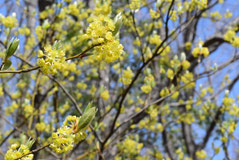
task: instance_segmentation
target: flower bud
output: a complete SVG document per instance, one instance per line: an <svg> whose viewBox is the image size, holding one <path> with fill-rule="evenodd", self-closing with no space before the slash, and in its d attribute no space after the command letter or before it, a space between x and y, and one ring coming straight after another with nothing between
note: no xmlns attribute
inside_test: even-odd
<svg viewBox="0 0 239 160"><path fill-rule="evenodd" d="M225 90L225 96L228 97L230 92L229 90Z"/></svg>
<svg viewBox="0 0 239 160"><path fill-rule="evenodd" d="M181 55L181 60L184 61L186 60L186 57L185 52L182 52Z"/></svg>
<svg viewBox="0 0 239 160"><path fill-rule="evenodd" d="M47 20L46 19L43 23L42 28L46 30L50 27L49 21Z"/></svg>
<svg viewBox="0 0 239 160"><path fill-rule="evenodd" d="M120 11L119 15L118 13L114 19L115 27L115 28L113 32L112 31L114 37L118 32L122 24L122 16Z"/></svg>

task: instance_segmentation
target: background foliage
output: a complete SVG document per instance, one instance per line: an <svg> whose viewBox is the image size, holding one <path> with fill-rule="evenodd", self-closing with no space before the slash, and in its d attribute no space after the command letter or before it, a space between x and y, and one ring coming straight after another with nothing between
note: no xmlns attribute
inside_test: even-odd
<svg viewBox="0 0 239 160"><path fill-rule="evenodd" d="M239 0L112 0L40 0L36 1L26 0L0 0L0 7L0 44L1 69L0 74L1 85L0 90L0 147L1 159L67 159L114 159L118 160L137 159L197 160L202 159L237 159L238 141L237 137L238 131L237 127L239 112L237 95L239 74L237 70L239 39L238 33L239 29Z"/></svg>

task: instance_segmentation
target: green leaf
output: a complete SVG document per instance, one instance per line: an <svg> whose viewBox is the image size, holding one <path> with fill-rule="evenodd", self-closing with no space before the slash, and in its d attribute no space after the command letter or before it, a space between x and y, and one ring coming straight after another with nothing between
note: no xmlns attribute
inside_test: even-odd
<svg viewBox="0 0 239 160"><path fill-rule="evenodd" d="M97 131L98 130L100 126L99 123L95 122L94 127L95 130Z"/></svg>
<svg viewBox="0 0 239 160"><path fill-rule="evenodd" d="M16 51L18 47L19 43L19 39L13 39L15 40L11 40L11 41L7 48L6 53L6 59L7 59L13 55Z"/></svg>
<svg viewBox="0 0 239 160"><path fill-rule="evenodd" d="M88 111L89 109L93 107L93 103L91 102L89 103L88 104L86 108L85 107L84 113Z"/></svg>
<svg viewBox="0 0 239 160"><path fill-rule="evenodd" d="M53 45L54 48L58 50L58 49L62 48L62 46L61 41L58 41L56 40Z"/></svg>
<svg viewBox="0 0 239 160"><path fill-rule="evenodd" d="M11 65L13 63L9 60L7 60L4 65L3 70L7 70Z"/></svg>
<svg viewBox="0 0 239 160"><path fill-rule="evenodd" d="M35 142L35 140L31 138L29 138L26 144L29 149L32 147Z"/></svg>
<svg viewBox="0 0 239 160"><path fill-rule="evenodd" d="M115 28L113 32L112 33L114 37L118 32L122 24L122 16L120 11L119 15L118 13L114 19L115 24Z"/></svg>
<svg viewBox="0 0 239 160"><path fill-rule="evenodd" d="M95 118L95 113L96 115L97 109L95 107L89 108L87 106L87 112L86 110L82 116L79 121L78 130L83 130L87 128L90 124L93 119ZM90 105L91 107L91 104Z"/></svg>

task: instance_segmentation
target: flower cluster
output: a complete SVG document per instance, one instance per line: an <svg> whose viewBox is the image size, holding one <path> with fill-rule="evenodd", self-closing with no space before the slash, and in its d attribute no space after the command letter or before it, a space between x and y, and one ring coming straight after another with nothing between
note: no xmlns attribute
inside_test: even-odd
<svg viewBox="0 0 239 160"><path fill-rule="evenodd" d="M10 106L6 107L5 110L6 115L10 115L12 113L17 109L19 108L19 104L18 104L15 102L13 102Z"/></svg>
<svg viewBox="0 0 239 160"><path fill-rule="evenodd" d="M105 101L108 100L108 99L110 95L109 96L109 91L108 90L104 90L100 95Z"/></svg>
<svg viewBox="0 0 239 160"><path fill-rule="evenodd" d="M185 84L187 84L186 88L191 88L195 87L195 83L193 81L192 83L194 76L193 78L193 74L191 72L185 71L187 72L183 74L180 78L181 81Z"/></svg>
<svg viewBox="0 0 239 160"><path fill-rule="evenodd" d="M149 38L149 43L154 45L158 45L157 46L161 44L162 42L160 35L154 34Z"/></svg>
<svg viewBox="0 0 239 160"><path fill-rule="evenodd" d="M80 118L75 116L68 116L65 121L64 120L63 126L58 129L57 128L57 132L52 133L52 144L49 146L57 153L66 153L74 148L74 143L80 142L78 141L85 139L86 135L86 133L84 132L80 132L76 133L76 129Z"/></svg>
<svg viewBox="0 0 239 160"><path fill-rule="evenodd" d="M92 103L89 103L81 117L72 116L68 116L64 122L62 127L58 128L56 132L52 133L50 147L57 153L66 153L73 149L75 143L77 143L82 140L85 139L87 135L84 131L89 125L94 118L97 111L95 107L92 107Z"/></svg>
<svg viewBox="0 0 239 160"><path fill-rule="evenodd" d="M159 132L163 132L164 128L164 127L163 123L159 123L158 120L158 115L162 113L164 107L159 109L159 106L155 105L151 105L146 111L146 113L150 116L148 117L143 121L140 121L137 127L140 129L146 129L157 133ZM140 107L136 107L135 112L140 112L141 110L141 108ZM140 103L145 104L145 102L141 99L139 99ZM133 128L137 126L135 125L130 126Z"/></svg>
<svg viewBox="0 0 239 160"><path fill-rule="evenodd" d="M233 15L228 9L224 15L225 18L231 18Z"/></svg>
<svg viewBox="0 0 239 160"><path fill-rule="evenodd" d="M45 50L45 54L40 50L38 54L39 60L38 58L37 64L41 67L42 71L46 74L56 74L57 72L57 70L61 69L61 70L65 68L67 63L66 62L65 54L63 50L61 50L58 48L54 46L52 47L49 45L44 48Z"/></svg>
<svg viewBox="0 0 239 160"><path fill-rule="evenodd" d="M207 153L203 150L200 150L196 152L196 156L201 159L205 159L207 157Z"/></svg>
<svg viewBox="0 0 239 160"><path fill-rule="evenodd" d="M157 11L153 11L155 10L150 9L150 14L153 19L156 19L160 17L160 13Z"/></svg>
<svg viewBox="0 0 239 160"><path fill-rule="evenodd" d="M0 86L0 96L3 96L4 95L3 88L4 87Z"/></svg>
<svg viewBox="0 0 239 160"><path fill-rule="evenodd" d="M173 10L170 12L171 17L169 18L173 21L176 21L178 17L177 15L177 11Z"/></svg>
<svg viewBox="0 0 239 160"><path fill-rule="evenodd" d="M140 4L141 4L140 0L131 0L129 6L131 10L136 10L136 11L140 8Z"/></svg>
<svg viewBox="0 0 239 160"><path fill-rule="evenodd" d="M42 26L38 26L35 28L35 32L37 36L38 41L41 41L43 39L44 35L44 31Z"/></svg>
<svg viewBox="0 0 239 160"><path fill-rule="evenodd" d="M72 129L65 126L62 127L58 129L57 128L57 132L52 134L52 141L53 143L49 146L57 153L67 152L73 149L74 135L73 133L72 135Z"/></svg>
<svg viewBox="0 0 239 160"><path fill-rule="evenodd" d="M192 11L197 8L201 10L207 8L207 6L208 0L191 0L191 2L185 1L184 3L184 7L188 9L187 10L191 12Z"/></svg>
<svg viewBox="0 0 239 160"><path fill-rule="evenodd" d="M30 151L31 146L34 144L34 140L28 140L26 144L22 144L21 143L20 148L18 144L12 144L11 146L5 155L5 160L14 160L19 158L21 159L19 160L32 160L33 158L33 154L28 154ZM23 157L21 158L19 157ZM29 155L26 155L27 154Z"/></svg>
<svg viewBox="0 0 239 160"><path fill-rule="evenodd" d="M184 61L183 60L181 64L183 69L183 70L187 70L190 66L191 65L189 61L185 60Z"/></svg>
<svg viewBox="0 0 239 160"><path fill-rule="evenodd" d="M94 15L98 15L96 16L101 15L109 15L111 13L112 9L111 4L111 0L105 0L104 3L100 3L100 1L96 2L96 7L94 11Z"/></svg>
<svg viewBox="0 0 239 160"><path fill-rule="evenodd" d="M214 21L218 21L222 18L221 14L217 11L213 12L209 15L211 15L211 20Z"/></svg>
<svg viewBox="0 0 239 160"><path fill-rule="evenodd" d="M228 30L224 36L224 39L232 44L232 46L237 47L239 47L239 36L236 36L236 32L233 30Z"/></svg>
<svg viewBox="0 0 239 160"><path fill-rule="evenodd" d="M204 42L200 41L197 48L194 48L193 52L192 50L192 55L195 57L199 57L200 55L204 55L204 57L207 57L209 55L209 51L207 47L203 47L203 43Z"/></svg>
<svg viewBox="0 0 239 160"><path fill-rule="evenodd" d="M192 44L191 42L186 42L185 44L185 48L187 51L191 50Z"/></svg>
<svg viewBox="0 0 239 160"><path fill-rule="evenodd" d="M154 88L155 85L154 76L151 74L150 74L144 78L144 83L145 83L142 87L141 85L141 90L145 93L147 94L151 92L153 86Z"/></svg>
<svg viewBox="0 0 239 160"><path fill-rule="evenodd" d="M130 70L130 66L129 68L128 66L126 70L123 70L123 73L121 78L120 76L120 81L125 85L126 85L130 84L132 80L131 80L134 74L133 73L131 69Z"/></svg>
<svg viewBox="0 0 239 160"><path fill-rule="evenodd" d="M193 114L191 113L183 113L185 114L180 114L177 120L178 123L183 122L189 124L193 124L191 123L195 122L195 119Z"/></svg>
<svg viewBox="0 0 239 160"><path fill-rule="evenodd" d="M37 123L35 127L37 131L42 132L46 129L46 124L43 122L39 122L41 123Z"/></svg>
<svg viewBox="0 0 239 160"><path fill-rule="evenodd" d="M31 104L27 104L25 105L24 106L24 115L26 118L34 114L34 108Z"/></svg>
<svg viewBox="0 0 239 160"><path fill-rule="evenodd" d="M119 58L123 52L123 47L119 42L119 41L114 38L114 34L117 34L114 32L117 32L117 26L115 26L115 23L109 18L105 16L101 15L100 16L94 19L94 20L89 26L87 30L87 37L91 39L92 39L93 43L102 43L102 45L100 46L95 47L95 50L97 54L95 54L97 60L99 60L99 61L104 59L107 63L112 62Z"/></svg>
<svg viewBox="0 0 239 160"><path fill-rule="evenodd" d="M9 16L5 17L1 15L0 19L0 23L1 23L7 28L13 28L17 26L17 20L14 14L14 16Z"/></svg>
<svg viewBox="0 0 239 160"><path fill-rule="evenodd" d="M220 130L221 132L224 136L227 135L232 135L232 134L235 130L237 126L237 124L235 122L231 121L229 122L224 122L222 126L220 126Z"/></svg>
<svg viewBox="0 0 239 160"><path fill-rule="evenodd" d="M18 31L20 34L28 36L30 35L30 29L27 27L21 27L23 28L19 28Z"/></svg>
<svg viewBox="0 0 239 160"><path fill-rule="evenodd" d="M138 142L130 138L126 138L123 142L121 146L119 146L120 150L122 150L122 152L127 153L129 156L134 155L138 155L140 152L143 146L143 144L142 143L138 143Z"/></svg>

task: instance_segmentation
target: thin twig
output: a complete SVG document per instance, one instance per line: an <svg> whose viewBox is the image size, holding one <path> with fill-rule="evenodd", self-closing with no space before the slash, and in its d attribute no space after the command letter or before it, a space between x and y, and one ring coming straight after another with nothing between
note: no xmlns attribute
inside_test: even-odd
<svg viewBox="0 0 239 160"><path fill-rule="evenodd" d="M98 44L93 45L80 53L74 56L67 58L66 57L66 61L78 58L82 58L86 56L87 56L86 53L95 47L98 46L103 45L100 43ZM39 66L35 66L35 67L27 69L18 70L10 71L9 70L3 71L0 70L0 74L3 73L13 73L17 74L29 72L42 68ZM23 58L16 56L14 57L16 57L22 60L23 60ZM25 59L24 62L26 62Z"/></svg>
<svg viewBox="0 0 239 160"><path fill-rule="evenodd" d="M43 149L49 146L51 144L46 144L48 145L45 145L41 147L31 151L15 159L15 160L19 160L24 157L30 154L38 152Z"/></svg>
<svg viewBox="0 0 239 160"><path fill-rule="evenodd" d="M37 66L32 68L19 70L9 71L11 70L1 71L0 69L0 74L3 73L23 73L32 71L36 70L40 68L40 66Z"/></svg>

